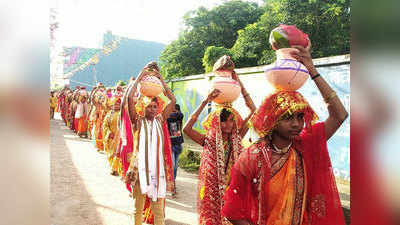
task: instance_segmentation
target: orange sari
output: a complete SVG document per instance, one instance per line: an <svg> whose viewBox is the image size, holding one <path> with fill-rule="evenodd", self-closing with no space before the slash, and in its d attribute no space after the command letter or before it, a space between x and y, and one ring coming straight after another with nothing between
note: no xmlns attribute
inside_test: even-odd
<svg viewBox="0 0 400 225"><path fill-rule="evenodd" d="M103 118L104 116L101 109L95 109L99 111L95 112L98 114L97 118L95 122L95 136L96 146L98 149L98 150L102 151L104 150L103 137L102 130Z"/></svg>
<svg viewBox="0 0 400 225"><path fill-rule="evenodd" d="M86 118L86 117L85 113L81 118L79 118L78 122L78 126L77 131L78 135L86 134L88 127L88 122Z"/></svg>
<svg viewBox="0 0 400 225"><path fill-rule="evenodd" d="M293 142L293 148L286 154L282 155L280 159L271 161L272 157L271 148L265 139L256 142L243 152L231 170L231 183L224 197L225 201L221 214L230 220L247 220L253 224L264 225L345 225L344 219L339 196L334 178L326 143L324 123L317 123L311 127L311 131L303 130L298 139Z"/></svg>
<svg viewBox="0 0 400 225"><path fill-rule="evenodd" d="M272 177L266 186L265 193L268 197L266 203L266 208L268 217L266 225L283 225L296 224L307 225L309 224L306 219L305 206L305 194L306 186L304 169L302 159L293 147L288 153L284 155L272 166L271 171Z"/></svg>

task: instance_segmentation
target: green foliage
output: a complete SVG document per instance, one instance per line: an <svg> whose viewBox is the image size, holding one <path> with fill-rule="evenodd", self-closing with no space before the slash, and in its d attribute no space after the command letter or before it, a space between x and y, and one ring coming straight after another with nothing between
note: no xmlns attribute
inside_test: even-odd
<svg viewBox="0 0 400 225"><path fill-rule="evenodd" d="M267 0L263 7L265 12L256 23L250 24L238 32L239 35L235 44L231 50L236 64L239 67L254 66L272 63L275 59L275 54L268 41L269 33L280 24L293 24L308 34L313 46L312 57L325 57L334 55L347 54L350 52L350 0L332 0L322 1L310 0L306 1L288 0Z"/></svg>
<svg viewBox="0 0 400 225"><path fill-rule="evenodd" d="M126 86L126 82L122 81L124 80L119 80L116 84L116 86Z"/></svg>
<svg viewBox="0 0 400 225"><path fill-rule="evenodd" d="M192 172L198 171L200 164L200 154L199 152L189 151L187 147L183 147L182 153L180 154L179 161L178 163L180 168L184 169L185 171Z"/></svg>
<svg viewBox="0 0 400 225"><path fill-rule="evenodd" d="M215 7L209 10L203 7L201 7L196 10L188 12L184 17L184 22L185 28L177 40L173 42L164 49L160 57L160 63L162 72L167 79L197 74L204 73L204 70L202 61L205 51L208 46L218 46L230 49L234 44L238 35L237 31L244 28L247 24L256 22L264 11L255 3L236 0L224 2L222 5Z"/></svg>
<svg viewBox="0 0 400 225"><path fill-rule="evenodd" d="M291 0L282 0L279 11L283 14L285 19L283 23L297 24L297 27L308 33L313 47L312 57L322 57L342 54L346 54L350 52L350 0L338 0L316 1L311 0L303 2Z"/></svg>
<svg viewBox="0 0 400 225"><path fill-rule="evenodd" d="M163 50L160 56L160 60L161 72L165 79L169 79L181 77L187 75L191 75L203 73L203 69L201 60L203 56L204 52L203 47L199 41L195 41L195 38L193 34L188 33L187 35L179 37L178 40L174 41Z"/></svg>
<svg viewBox="0 0 400 225"><path fill-rule="evenodd" d="M50 88L50 91L59 91L63 89L64 85L54 84L54 86Z"/></svg>
<svg viewBox="0 0 400 225"><path fill-rule="evenodd" d="M239 0L225 1L222 5L209 10L203 7L187 13L184 17L185 28L181 33L178 39L164 49L160 57L160 62L162 73L167 79L203 73L209 71L212 60L211 54L218 54L217 49L209 50L214 52L205 52L208 46L218 46L223 48L226 53L228 48L237 68L261 65L272 63L275 59L275 52L271 47L268 40L270 32L280 24L293 24L308 34L313 45L312 54L313 58L344 54L350 53L350 0L328 0L324 1L310 0L266 0L261 8L255 3L244 2Z"/></svg>
<svg viewBox="0 0 400 225"><path fill-rule="evenodd" d="M233 55L233 59L235 63L237 68L243 67L247 67L251 66L258 65L261 57L264 50L270 48L268 42L267 29L259 23L253 23L255 24L250 24L244 29L238 32L239 36L235 44L232 48L231 51Z"/></svg>
<svg viewBox="0 0 400 225"><path fill-rule="evenodd" d="M232 55L229 49L223 47L209 46L206 50L204 54L204 56L202 60L204 68L206 73L211 72L216 61L221 57L225 55L228 55L232 57Z"/></svg>

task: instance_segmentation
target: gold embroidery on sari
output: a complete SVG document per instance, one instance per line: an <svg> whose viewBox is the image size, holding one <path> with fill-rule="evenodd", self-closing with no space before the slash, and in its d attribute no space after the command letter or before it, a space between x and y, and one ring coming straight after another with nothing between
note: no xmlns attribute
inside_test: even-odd
<svg viewBox="0 0 400 225"><path fill-rule="evenodd" d="M288 152L281 156L281 158L280 158L272 165L271 170L271 179L275 174L276 176L276 173L280 171L280 169L284 166L288 159L290 154L290 151L288 151Z"/></svg>
<svg viewBox="0 0 400 225"><path fill-rule="evenodd" d="M326 212L326 208L325 206L326 202L325 200L325 196L321 194L320 194L313 197L312 196L311 203L311 209L312 213L316 215L320 218L325 217Z"/></svg>
<svg viewBox="0 0 400 225"><path fill-rule="evenodd" d="M300 154L296 151L294 150L296 153L296 175L295 192L295 196L294 207L292 225L300 225L302 221L304 191L305 187L304 182L305 182L304 175L304 170L302 158Z"/></svg>

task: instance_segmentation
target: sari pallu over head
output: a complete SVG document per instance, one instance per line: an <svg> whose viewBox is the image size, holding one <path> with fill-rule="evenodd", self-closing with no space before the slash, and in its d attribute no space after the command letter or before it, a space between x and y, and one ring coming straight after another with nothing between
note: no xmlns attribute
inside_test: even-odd
<svg viewBox="0 0 400 225"><path fill-rule="evenodd" d="M275 126L280 119L286 114L292 114L300 111L304 113L305 129L310 131L311 125L315 123L318 119L318 117L310 106L306 100L299 92L295 91L280 91L272 94L265 99L260 106L255 112L251 118L249 122L250 126L255 130L260 137L264 137L271 134Z"/></svg>
<svg viewBox="0 0 400 225"><path fill-rule="evenodd" d="M199 224L210 224L215 225L228 223L221 215L220 211L223 204L223 198L228 182L226 179L226 174L230 172L228 170L225 174L225 155L224 142L222 138L220 115L224 108L234 115L235 124L230 139L233 163L238 158L242 148L241 142L241 138L239 135L238 128L242 126L243 120L237 111L233 109L230 105L218 105L216 110L209 114L202 124L207 131L202 153L199 171L198 194L198 204Z"/></svg>
<svg viewBox="0 0 400 225"><path fill-rule="evenodd" d="M317 117L309 105L300 93L296 92L281 91L270 96L264 101L251 120L253 126L260 136L270 135L277 122L285 113L304 112L305 127L297 139L293 143L293 147L303 156L307 182L306 205L307 219L310 225L345 225L344 218L328 151L324 123L320 123L314 124ZM268 216L265 207L265 202L268 197L265 192L270 176L269 158L265 156L272 153L266 151L267 145L263 142L252 144L242 155L232 170L232 175L234 179L230 188L225 197L227 206L223 208L222 213L232 219L247 219L257 224L262 225L266 224ZM243 189L248 191L243 192Z"/></svg>

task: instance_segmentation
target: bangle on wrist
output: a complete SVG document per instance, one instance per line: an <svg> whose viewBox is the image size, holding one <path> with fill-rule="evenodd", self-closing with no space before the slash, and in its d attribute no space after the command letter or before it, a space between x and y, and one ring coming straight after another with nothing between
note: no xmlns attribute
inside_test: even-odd
<svg viewBox="0 0 400 225"><path fill-rule="evenodd" d="M329 101L336 97L337 97L337 95L335 91L332 91L326 99L325 97L324 101L327 103L329 103Z"/></svg>
<svg viewBox="0 0 400 225"><path fill-rule="evenodd" d="M317 77L321 76L318 72L316 75L312 76L311 77L312 80L316 79Z"/></svg>

